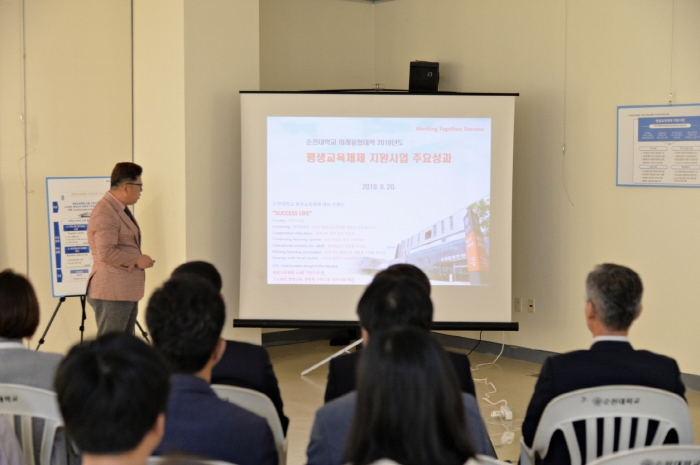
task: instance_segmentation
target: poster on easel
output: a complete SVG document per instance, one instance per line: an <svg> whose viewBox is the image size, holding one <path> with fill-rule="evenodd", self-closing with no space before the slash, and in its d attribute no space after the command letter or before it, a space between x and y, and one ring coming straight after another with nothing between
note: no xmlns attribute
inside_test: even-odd
<svg viewBox="0 0 700 465"><path fill-rule="evenodd" d="M49 246L51 261L51 271L52 293L54 298L84 295L88 278L92 267L92 258L87 238L87 226L92 209L110 188L110 176L100 176L98 177L46 177L46 184Z"/></svg>
<svg viewBox="0 0 700 465"><path fill-rule="evenodd" d="M682 105L618 106L617 143L617 186L694 187L700 187L700 104L680 104Z"/></svg>

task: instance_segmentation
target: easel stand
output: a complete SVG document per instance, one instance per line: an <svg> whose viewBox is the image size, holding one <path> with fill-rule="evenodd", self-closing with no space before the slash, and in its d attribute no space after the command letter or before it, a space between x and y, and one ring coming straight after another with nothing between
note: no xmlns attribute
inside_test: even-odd
<svg viewBox="0 0 700 465"><path fill-rule="evenodd" d="M67 297L79 297L82 310L81 324L79 328L81 335L80 340L82 345L84 334L84 323L86 319L86 314L85 310L86 302L86 295L79 295L77 296L63 296L59 298L59 302L54 311L51 318L44 331L37 345L36 350L38 351L40 347L45 341L45 337L49 330L61 306L66 300Z"/></svg>
<svg viewBox="0 0 700 465"><path fill-rule="evenodd" d="M355 347L362 343L362 339L358 339L358 340L344 348L334 354L311 367L301 373L302 376L306 376L305 375L333 359L334 358L339 356L345 353L350 353L350 349Z"/></svg>
<svg viewBox="0 0 700 465"><path fill-rule="evenodd" d="M49 330L61 306L66 300L67 297L79 297L82 311L81 319L81 323L79 328L80 332L80 342L82 345L84 338L84 334L86 315L86 295L79 295L77 296L63 296L59 298L59 302L54 311L51 318L44 331L39 341L35 350L39 350L40 346L45 343L45 337ZM140 331L145 340L150 343L147 332L143 329L138 321L136 321L136 325Z"/></svg>

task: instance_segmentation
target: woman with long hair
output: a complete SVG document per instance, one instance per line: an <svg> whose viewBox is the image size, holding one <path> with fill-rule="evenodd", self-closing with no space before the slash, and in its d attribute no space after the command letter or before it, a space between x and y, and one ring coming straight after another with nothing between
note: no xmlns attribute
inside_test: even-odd
<svg viewBox="0 0 700 465"><path fill-rule="evenodd" d="M459 385L453 368L445 352L429 333L412 328L398 327L372 335L362 355L358 368L357 400L355 413L344 453L343 462L355 465L367 465L381 459L390 459L402 465L462 465L476 454L468 439L463 405Z"/></svg>

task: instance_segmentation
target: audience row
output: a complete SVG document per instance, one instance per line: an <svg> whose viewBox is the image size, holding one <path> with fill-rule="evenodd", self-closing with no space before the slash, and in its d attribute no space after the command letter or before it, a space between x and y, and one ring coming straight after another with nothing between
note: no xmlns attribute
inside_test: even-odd
<svg viewBox="0 0 700 465"><path fill-rule="evenodd" d="M286 433L289 420L284 414L279 388L267 351L261 347L220 338L226 314L220 274L209 262L190 262L176 268L170 279L154 292L147 305L146 322L153 340L153 348L129 334L110 333L73 348L63 360L60 355L27 351L21 341L35 333L39 318L38 301L27 279L6 269L0 275L0 381L56 390L68 437L76 444L86 465L108 456L125 464L144 464L148 455L185 454L243 465L279 463L274 439L265 419L218 397L209 384L228 384L258 390L271 399ZM364 350L337 357L330 364L324 407L317 410L306 455L310 465L369 464L385 457L405 465L434 464L461 465L479 454L496 456L478 408L469 360L465 355L444 351L430 335L433 312L429 279L415 266L399 263L377 274L357 304ZM555 396L581 388L617 384L657 387L683 396L685 391L676 361L654 353L633 349L628 340L628 330L641 311L642 281L632 269L606 263L595 268L586 279L585 321L594 338L591 349L551 357L545 362L522 427L525 443L531 446L542 411ZM554 436L545 463L570 463L564 439Z"/></svg>

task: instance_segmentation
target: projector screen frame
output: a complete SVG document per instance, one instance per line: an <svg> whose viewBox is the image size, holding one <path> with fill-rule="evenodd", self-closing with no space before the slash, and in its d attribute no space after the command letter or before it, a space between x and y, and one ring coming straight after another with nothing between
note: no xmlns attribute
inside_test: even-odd
<svg viewBox="0 0 700 465"><path fill-rule="evenodd" d="M359 321L314 320L275 320L233 319L233 327L238 328L272 328L287 329L291 328L336 329L359 329ZM501 322L433 322L431 330L450 331L519 331L519 322L513 322L507 323Z"/></svg>
<svg viewBox="0 0 700 465"><path fill-rule="evenodd" d="M407 95L416 96L420 95L433 96L480 96L519 97L520 93L487 93L465 92L410 92L406 90L384 89L379 90L365 89L342 89L338 90L274 91L239 91L239 94L325 94L338 95L346 94L359 95L392 95L403 96ZM329 329L348 329L359 328L359 322L352 320L298 320L237 318L232 321L235 328L306 328ZM518 322L450 321L435 321L432 326L432 330L477 331L518 331L520 326Z"/></svg>

